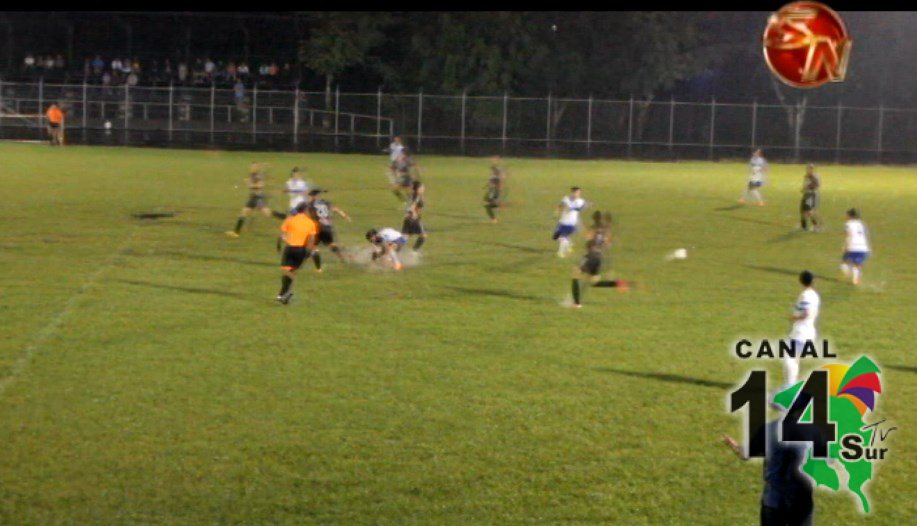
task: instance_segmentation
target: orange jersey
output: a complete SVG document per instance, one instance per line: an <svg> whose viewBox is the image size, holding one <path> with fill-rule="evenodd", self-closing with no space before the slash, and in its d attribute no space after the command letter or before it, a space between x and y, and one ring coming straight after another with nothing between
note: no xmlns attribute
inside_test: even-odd
<svg viewBox="0 0 917 526"><path fill-rule="evenodd" d="M63 122L64 116L63 111L59 107L55 106L51 106L46 113L48 120L51 123L59 124Z"/></svg>
<svg viewBox="0 0 917 526"><path fill-rule="evenodd" d="M310 237L314 237L318 232L318 224L305 214L296 214L286 218L280 228L285 235L285 241L290 246L306 246Z"/></svg>

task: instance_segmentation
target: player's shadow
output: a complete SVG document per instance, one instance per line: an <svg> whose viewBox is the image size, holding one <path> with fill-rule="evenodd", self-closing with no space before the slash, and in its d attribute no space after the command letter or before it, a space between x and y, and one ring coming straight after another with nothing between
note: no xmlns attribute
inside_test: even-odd
<svg viewBox="0 0 917 526"><path fill-rule="evenodd" d="M716 208L713 210L718 212L731 211L737 210L744 207L746 205L738 204L733 204L733 205Z"/></svg>
<svg viewBox="0 0 917 526"><path fill-rule="evenodd" d="M894 365L890 365L886 364L882 367L904 372L908 372L917 374L917 367L912 366Z"/></svg>
<svg viewBox="0 0 917 526"><path fill-rule="evenodd" d="M543 302L546 300L541 297L504 290L453 286L447 285L443 287L463 294L484 296L499 297L518 300Z"/></svg>
<svg viewBox="0 0 917 526"><path fill-rule="evenodd" d="M797 237L804 232L800 231L792 230L785 233L774 237L768 240L767 239L767 243L774 243L785 242Z"/></svg>
<svg viewBox="0 0 917 526"><path fill-rule="evenodd" d="M744 267L755 270L788 276L798 277L801 271L801 270L784 269L775 267L752 265L745 264ZM836 278L819 275L815 275L817 280L827 281L831 282L842 283L842 281Z"/></svg>
<svg viewBox="0 0 917 526"><path fill-rule="evenodd" d="M481 242L481 244L489 245L504 248L518 251L531 254L544 254L550 252L543 248L531 247L522 245L518 245L507 243L493 241L489 242Z"/></svg>
<svg viewBox="0 0 917 526"><path fill-rule="evenodd" d="M785 227L785 225L781 223L752 218L743 217L730 214L719 216L733 220L740 221L758 224L772 226Z"/></svg>
<svg viewBox="0 0 917 526"><path fill-rule="evenodd" d="M161 284L136 280L117 279L112 281L131 285L175 291L196 294L204 294L250 301L251 297L243 294L226 291L209 289L196 287L189 287Z"/></svg>
<svg viewBox="0 0 917 526"><path fill-rule="evenodd" d="M674 374L631 371L604 367L594 368L594 370L599 372L616 374L620 375L668 382L685 384L722 389L727 389L733 386L733 384Z"/></svg>

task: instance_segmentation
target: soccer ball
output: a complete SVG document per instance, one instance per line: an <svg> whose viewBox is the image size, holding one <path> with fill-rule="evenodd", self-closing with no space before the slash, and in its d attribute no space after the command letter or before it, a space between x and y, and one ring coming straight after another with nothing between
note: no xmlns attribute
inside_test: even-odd
<svg viewBox="0 0 917 526"><path fill-rule="evenodd" d="M687 258L687 250L684 248L680 248L676 250L675 250L672 255L673 259L677 259L682 260Z"/></svg>

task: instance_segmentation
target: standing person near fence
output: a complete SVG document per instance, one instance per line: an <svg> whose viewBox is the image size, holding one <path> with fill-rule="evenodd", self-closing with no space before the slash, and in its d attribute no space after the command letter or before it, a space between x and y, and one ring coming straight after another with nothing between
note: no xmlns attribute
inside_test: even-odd
<svg viewBox="0 0 917 526"><path fill-rule="evenodd" d="M62 146L64 143L64 112L56 103L52 103L46 112L46 117L48 121L48 132L50 140L50 144L53 146Z"/></svg>
<svg viewBox="0 0 917 526"><path fill-rule="evenodd" d="M768 164L761 149L756 149L749 162L749 173L747 186L745 194L739 199L739 203L745 204L746 199L755 201L758 206L764 206L765 202L759 190L765 183L765 179L768 169Z"/></svg>
<svg viewBox="0 0 917 526"><path fill-rule="evenodd" d="M484 198L485 203L484 207L487 214L490 219L491 223L497 223L497 218L495 213L495 209L500 207L504 194L504 188L506 176L506 171L503 167L499 156L494 156L491 160L491 174L485 187L486 191Z"/></svg>
<svg viewBox="0 0 917 526"><path fill-rule="evenodd" d="M819 219L817 214L819 202L820 178L815 172L815 165L811 163L807 165L802 188L803 197L800 206L800 212L801 230L808 231L807 220L811 220L813 231L818 231L820 227Z"/></svg>

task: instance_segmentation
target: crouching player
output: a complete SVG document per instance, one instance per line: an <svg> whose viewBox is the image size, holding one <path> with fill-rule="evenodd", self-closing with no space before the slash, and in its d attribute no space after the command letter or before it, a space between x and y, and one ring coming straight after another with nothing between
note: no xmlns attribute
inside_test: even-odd
<svg viewBox="0 0 917 526"><path fill-rule="evenodd" d="M372 229L366 232L366 239L373 246L372 261L383 259L383 261L388 260L396 271L401 270L403 266L398 257L398 253L407 242L407 238L400 232L392 228L384 228L381 230Z"/></svg>
<svg viewBox="0 0 917 526"><path fill-rule="evenodd" d="M285 244L282 254L281 266L282 272L282 285L277 297L277 301L285 305L289 303L293 295L292 287L296 272L308 257L314 247L319 226L306 213L307 203L300 203L284 221L281 226L282 238Z"/></svg>
<svg viewBox="0 0 917 526"><path fill-rule="evenodd" d="M622 291L629 290L629 283L623 280L601 280L601 269L603 261L603 252L611 243L611 214L607 212L603 216L599 210L593 213L593 223L586 232L587 241L586 246L587 251L580 264L574 271L572 282L573 308L581 308L581 283L582 279L588 279L593 287L604 287L617 288Z"/></svg>

